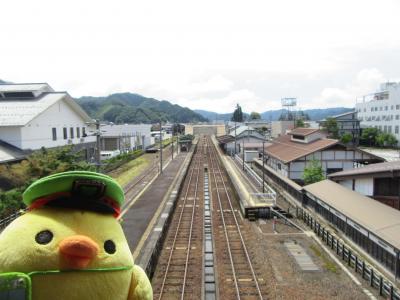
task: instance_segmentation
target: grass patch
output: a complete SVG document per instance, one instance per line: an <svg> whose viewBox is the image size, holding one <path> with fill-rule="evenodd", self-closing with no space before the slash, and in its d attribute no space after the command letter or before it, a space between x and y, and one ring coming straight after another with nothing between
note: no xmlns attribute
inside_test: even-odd
<svg viewBox="0 0 400 300"><path fill-rule="evenodd" d="M147 168L150 163L150 159L147 155L143 155L123 165L109 174L112 177L122 186L124 186L130 181L137 176Z"/></svg>
<svg viewBox="0 0 400 300"><path fill-rule="evenodd" d="M334 273L338 273L338 270L336 264L333 263L326 255L321 252L319 248L318 249L315 245L311 245L310 248L314 253L314 254L322 260L326 269Z"/></svg>

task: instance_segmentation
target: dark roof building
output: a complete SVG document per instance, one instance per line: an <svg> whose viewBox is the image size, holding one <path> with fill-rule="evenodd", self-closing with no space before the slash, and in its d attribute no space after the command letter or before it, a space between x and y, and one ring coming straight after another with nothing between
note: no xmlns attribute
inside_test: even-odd
<svg viewBox="0 0 400 300"><path fill-rule="evenodd" d="M265 148L265 153L268 165L278 173L295 181L300 184L303 184L303 172L310 161L315 160L320 161L323 171L327 174L345 170L349 170L360 164L381 162L381 159L358 149L350 148L340 144L338 140L326 138L326 134L317 129L303 128L296 128L287 134L273 140L272 145Z"/></svg>

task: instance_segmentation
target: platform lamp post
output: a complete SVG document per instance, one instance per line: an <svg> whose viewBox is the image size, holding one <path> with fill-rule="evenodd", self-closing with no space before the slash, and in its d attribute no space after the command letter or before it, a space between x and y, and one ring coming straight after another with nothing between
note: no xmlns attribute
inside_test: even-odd
<svg viewBox="0 0 400 300"><path fill-rule="evenodd" d="M243 172L245 169L245 150L244 146L245 148L244 139L243 137L243 148L242 146L243 150L242 148L243 156L242 154L243 162Z"/></svg>
<svg viewBox="0 0 400 300"><path fill-rule="evenodd" d="M265 142L263 139L262 146L262 158L263 162L262 177L262 190L264 194L265 192L265 168L264 170L265 164Z"/></svg>
<svg viewBox="0 0 400 300"><path fill-rule="evenodd" d="M235 139L234 152L234 156L235 158L236 154L237 149L236 151L237 147L236 134L236 118L235 120L235 126L234 124L235 128Z"/></svg>
<svg viewBox="0 0 400 300"><path fill-rule="evenodd" d="M163 151L162 144L162 123L160 120L160 132L159 130L160 134L160 175L162 174L163 170L163 162L162 155Z"/></svg>

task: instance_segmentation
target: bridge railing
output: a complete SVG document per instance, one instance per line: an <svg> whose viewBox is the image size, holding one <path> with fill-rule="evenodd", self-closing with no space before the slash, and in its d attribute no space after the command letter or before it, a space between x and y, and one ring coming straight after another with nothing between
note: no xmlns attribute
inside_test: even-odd
<svg viewBox="0 0 400 300"><path fill-rule="evenodd" d="M321 238L324 243L329 247L350 267L357 273L359 273L363 279L368 281L370 286L377 289L380 295L392 300L400 300L400 291L389 282L375 269L370 265L361 257L356 254L328 230L324 227L308 213L298 207L297 210L297 216Z"/></svg>

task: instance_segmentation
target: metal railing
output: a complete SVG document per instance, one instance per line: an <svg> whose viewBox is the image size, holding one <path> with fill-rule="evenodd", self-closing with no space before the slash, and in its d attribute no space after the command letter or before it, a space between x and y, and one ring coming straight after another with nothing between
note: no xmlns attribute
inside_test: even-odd
<svg viewBox="0 0 400 300"><path fill-rule="evenodd" d="M396 300L400 300L400 291L391 283L384 278L377 270L367 263L359 256L355 253L335 236L331 234L329 230L326 229L308 213L301 208L297 208L297 216L306 223L306 225L312 229L317 236L321 238L323 242L334 251L335 251L337 256L341 257L342 260L346 262L348 266L354 270L355 272L360 274L363 279L368 281L370 286L378 290L380 296L389 297L388 299Z"/></svg>
<svg viewBox="0 0 400 300"><path fill-rule="evenodd" d="M268 201L274 202L274 205L276 205L276 193L266 182L265 185L266 192L262 194L267 198L264 198L264 201ZM245 162L244 167L248 175L258 184L262 187L262 178L250 167ZM243 160L237 155L236 154L235 158L237 162L241 165L243 164Z"/></svg>

